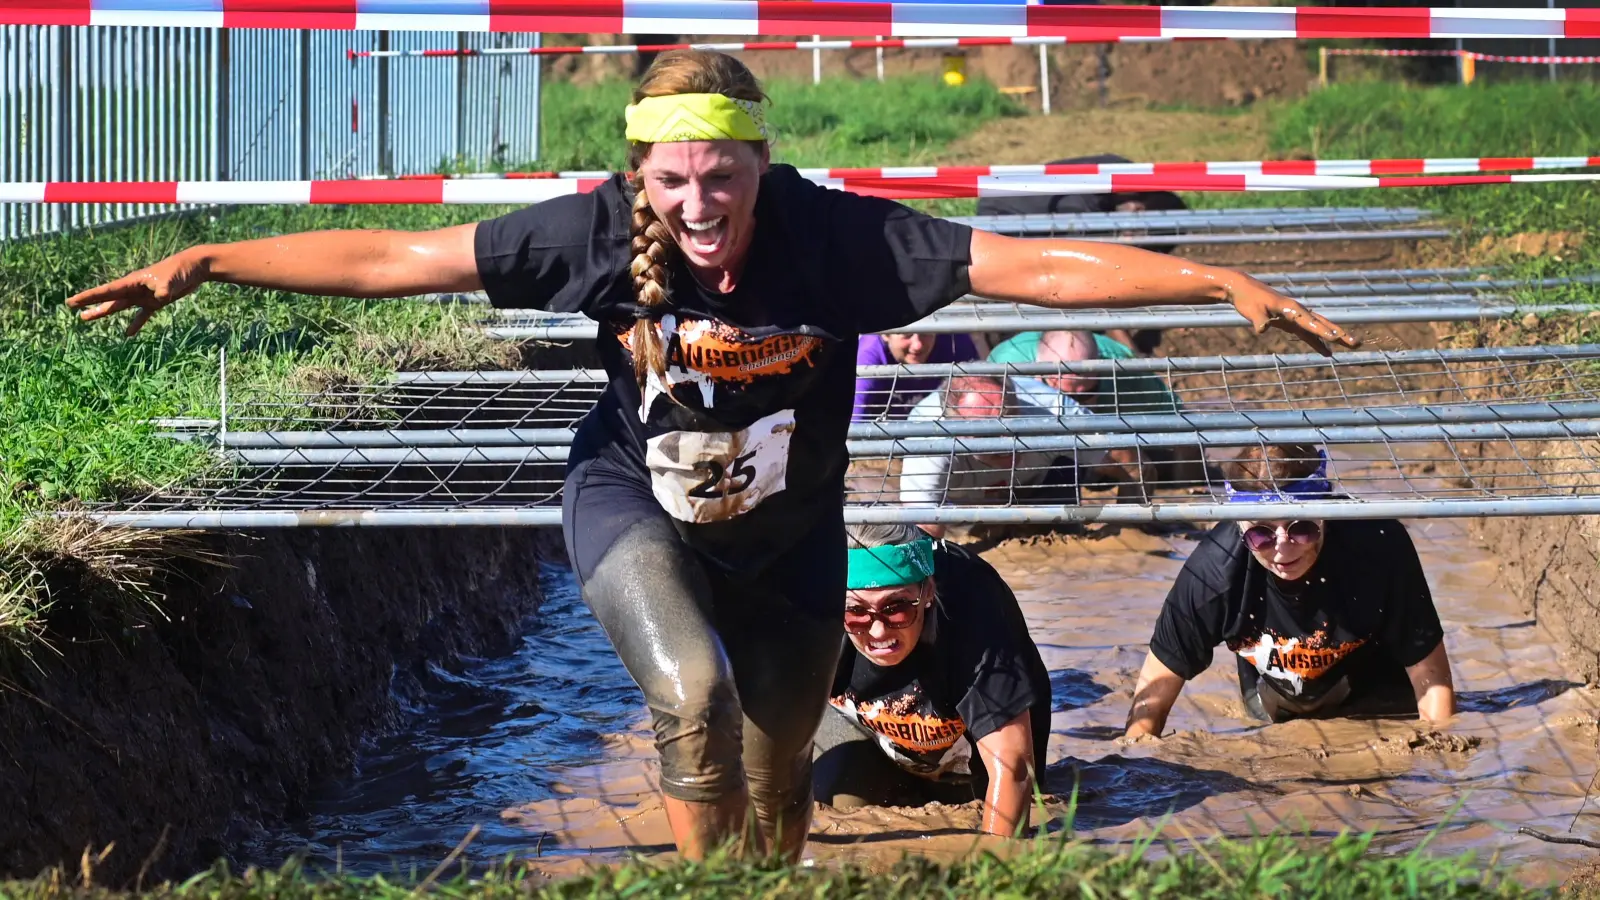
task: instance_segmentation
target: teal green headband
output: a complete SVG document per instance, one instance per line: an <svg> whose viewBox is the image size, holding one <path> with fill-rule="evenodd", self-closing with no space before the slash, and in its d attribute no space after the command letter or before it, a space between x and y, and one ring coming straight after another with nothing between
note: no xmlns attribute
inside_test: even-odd
<svg viewBox="0 0 1600 900"><path fill-rule="evenodd" d="M933 542L931 538L921 538L905 544L886 545L869 548L853 548L848 550L848 574L847 589L853 590L895 587L918 583L934 574Z"/></svg>

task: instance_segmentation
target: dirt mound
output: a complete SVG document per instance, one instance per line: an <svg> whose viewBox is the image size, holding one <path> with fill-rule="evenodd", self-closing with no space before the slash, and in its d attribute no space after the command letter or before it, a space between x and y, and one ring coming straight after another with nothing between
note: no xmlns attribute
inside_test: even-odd
<svg viewBox="0 0 1600 900"><path fill-rule="evenodd" d="M117 845L98 873L110 884L132 876L165 838L165 847L149 876L175 875L214 859L256 825L294 815L309 786L343 772L364 735L396 721L408 674L427 662L450 667L454 659L510 647L522 619L539 604L538 559L558 553L548 531L508 529L322 529L212 538L212 548L228 556L234 568L182 570L160 587L169 621L113 639L55 641L60 655L37 654L32 665L15 666L0 684L0 761L0 794L7 815L0 817L0 875L31 876L53 863L74 865L86 846ZM74 598L61 597L54 615L71 616Z"/></svg>
<svg viewBox="0 0 1600 900"><path fill-rule="evenodd" d="M1239 107L1261 100L1299 97L1308 90L1313 75L1299 44L1288 41L1141 44L1055 46L1048 51L1053 109L1083 109L1100 104L1099 53L1104 49L1107 102L1114 106L1176 105L1206 107ZM1019 97L1037 107L1040 101L1039 54L1034 47L982 47L964 51L966 71L1003 87L1033 88ZM632 78L635 56L588 55L556 57L546 70L552 77L584 84L606 78ZM741 57L760 79L806 80L813 76L813 54L802 50L743 53ZM935 78L943 69L943 50L885 50L885 75L923 74ZM876 54L873 49L822 52L822 76L869 78L876 76ZM644 37L667 42L728 42L729 37L700 35L610 36L546 34L546 46L581 44L627 44ZM793 40L792 36L751 36L748 41Z"/></svg>

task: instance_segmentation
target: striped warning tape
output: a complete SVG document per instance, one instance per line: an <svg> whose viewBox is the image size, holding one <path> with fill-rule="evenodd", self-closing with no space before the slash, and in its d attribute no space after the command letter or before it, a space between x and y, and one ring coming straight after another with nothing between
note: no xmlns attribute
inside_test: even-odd
<svg viewBox="0 0 1600 900"><path fill-rule="evenodd" d="M0 25L129 26L594 33L640 33L934 37L967 36L1055 36L1077 41L1201 38L1600 38L1600 9L1328 7L1200 7L1035 5L1023 2L839 2L835 0L8 0L0 5Z"/></svg>
<svg viewBox="0 0 1600 900"><path fill-rule="evenodd" d="M1190 162L986 165L932 167L800 168L802 176L821 182L831 179L966 178L970 177L1027 178L1064 175L1328 175L1349 176L1451 174L1600 166L1600 156L1576 156L1568 157L1507 157ZM598 171L528 172L397 175L396 180L489 179L505 180L567 178L592 179L609 177L611 173Z"/></svg>
<svg viewBox="0 0 1600 900"><path fill-rule="evenodd" d="M319 204L526 204L593 190L604 178L553 178L510 181L473 179L302 181L150 182L32 182L0 183L0 203L164 203L314 205ZM1578 174L1504 174L1360 177L1313 175L1062 175L1027 178L994 176L919 178L816 178L819 184L860 194L895 199L942 199L1002 196L1128 192L1160 190L1216 192L1330 190L1600 181L1600 173Z"/></svg>
<svg viewBox="0 0 1600 900"><path fill-rule="evenodd" d="M1464 50L1445 49L1435 50L1412 50L1365 48L1327 48L1326 53L1333 56L1423 57L1462 57L1477 61L1537 64L1600 64L1600 56L1528 56L1496 55Z"/></svg>

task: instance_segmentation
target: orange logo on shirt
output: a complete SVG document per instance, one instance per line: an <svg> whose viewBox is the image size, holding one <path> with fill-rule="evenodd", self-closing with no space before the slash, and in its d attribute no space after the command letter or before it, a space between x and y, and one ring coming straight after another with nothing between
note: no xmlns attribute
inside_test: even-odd
<svg viewBox="0 0 1600 900"><path fill-rule="evenodd" d="M1302 680L1311 680L1321 677L1356 650L1365 644L1366 640L1357 640L1324 647L1326 636L1320 631L1305 638L1280 638L1271 634L1263 634L1255 640L1248 643L1241 641L1229 646L1234 652L1255 664L1258 670L1266 674L1297 677Z"/></svg>
<svg viewBox="0 0 1600 900"><path fill-rule="evenodd" d="M949 719L914 712L899 714L890 711L884 702L857 704L855 717L862 725L907 750L924 753L946 751L966 733L965 722L959 717ZM833 701L836 707L845 708L838 698Z"/></svg>
<svg viewBox="0 0 1600 900"><path fill-rule="evenodd" d="M690 319L676 323L677 344L669 362L706 375L717 381L751 383L757 378L786 375L802 364L811 364L813 355L823 347L822 339L808 335L782 334L760 338L725 323L702 319ZM614 332L625 350L631 355L631 326L613 322Z"/></svg>

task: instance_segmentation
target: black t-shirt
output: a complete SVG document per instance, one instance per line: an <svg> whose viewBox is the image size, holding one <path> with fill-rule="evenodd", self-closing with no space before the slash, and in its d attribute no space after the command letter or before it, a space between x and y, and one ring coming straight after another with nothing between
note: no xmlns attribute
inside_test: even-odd
<svg viewBox="0 0 1600 900"><path fill-rule="evenodd" d="M993 566L963 548L940 542L935 551L935 579L938 601L917 645L905 660L894 666L877 666L857 652L847 640L830 697L830 705L875 735L881 748L901 767L924 777L958 781L982 770L975 743L1025 711L1031 711L1036 773L1043 769L1051 715L1051 681L1014 594Z"/></svg>
<svg viewBox="0 0 1600 900"><path fill-rule="evenodd" d="M1296 582L1283 582L1265 570L1247 549L1237 523L1221 522L1200 541L1170 589L1151 639L1151 651L1166 667L1187 680L1196 677L1210 665L1215 646L1223 642L1236 654L1241 692L1248 698L1262 680L1290 700L1312 705L1344 678L1349 678L1350 700L1398 691L1412 692L1404 669L1421 661L1442 641L1442 628L1416 551L1404 526L1397 520L1335 520L1325 522L1324 548L1308 573Z"/></svg>
<svg viewBox="0 0 1600 900"><path fill-rule="evenodd" d="M694 547L730 571L759 571L799 536L842 512L847 433L853 400L855 350L859 333L903 327L968 292L971 228L915 212L897 203L819 187L788 166L775 166L761 179L749 256L736 289L724 295L702 287L676 253L669 269L669 303L653 314L667 346L669 398L653 386L644 412L628 346L637 308L629 272L632 192L620 175L587 194L557 198L478 225L475 251L480 277L494 306L584 313L600 323L598 351L611 381L575 438L569 469L597 454L638 474Z"/></svg>

